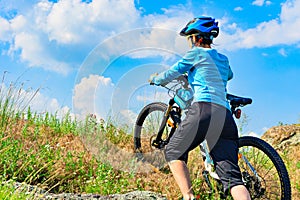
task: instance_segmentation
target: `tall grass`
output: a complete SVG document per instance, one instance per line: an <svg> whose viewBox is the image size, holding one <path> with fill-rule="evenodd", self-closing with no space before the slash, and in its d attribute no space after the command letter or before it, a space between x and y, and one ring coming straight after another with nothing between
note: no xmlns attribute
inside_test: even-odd
<svg viewBox="0 0 300 200"><path fill-rule="evenodd" d="M81 131L88 132L96 129L101 130L102 127L94 128L99 124L92 124L87 120L81 123L77 121L68 114L59 119L56 114L46 113L42 114L34 113L28 105L39 91L39 89L33 91L24 89L24 84L19 84L16 82L10 83L8 87L5 84L5 75L4 73L0 87L0 182L11 180L36 185L47 190L55 193L62 192L86 192L86 191L106 193L115 192L120 192L122 188L126 188L129 176L120 172L116 171L111 167L98 162L84 147L79 136ZM1 187L0 192L5 193L7 188Z"/></svg>

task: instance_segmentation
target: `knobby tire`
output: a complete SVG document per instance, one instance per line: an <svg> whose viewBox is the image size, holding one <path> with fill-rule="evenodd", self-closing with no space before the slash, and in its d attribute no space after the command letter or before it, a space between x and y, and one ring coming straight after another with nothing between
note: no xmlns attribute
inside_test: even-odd
<svg viewBox="0 0 300 200"><path fill-rule="evenodd" d="M271 161L272 163L275 167L278 175L280 179L281 195L280 199L283 200L290 200L291 198L291 188L289 176L287 170L283 161L280 156L274 148L269 144L263 140L259 138L250 136L244 136L239 138L239 148L246 147L253 147L258 149L264 153Z"/></svg>

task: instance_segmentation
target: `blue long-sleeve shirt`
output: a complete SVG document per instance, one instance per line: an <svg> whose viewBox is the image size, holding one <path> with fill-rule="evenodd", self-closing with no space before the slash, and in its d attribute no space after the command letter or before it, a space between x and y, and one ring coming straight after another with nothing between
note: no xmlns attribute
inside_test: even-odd
<svg viewBox="0 0 300 200"><path fill-rule="evenodd" d="M188 72L188 81L192 88L194 92L194 101L205 102L210 102L215 103L230 109L228 102L226 99L226 91L227 81L233 77L233 74L229 64L228 58L224 55L219 53L214 49L198 47L194 47L185 54L183 58L176 63L169 69L161 73L152 80L153 83L158 85L161 84L166 84L179 76L184 73Z"/></svg>

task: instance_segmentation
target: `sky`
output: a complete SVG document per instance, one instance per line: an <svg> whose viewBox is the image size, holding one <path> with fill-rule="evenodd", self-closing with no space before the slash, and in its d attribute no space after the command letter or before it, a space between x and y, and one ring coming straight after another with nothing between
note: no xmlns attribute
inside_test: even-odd
<svg viewBox="0 0 300 200"><path fill-rule="evenodd" d="M34 96L34 100L28 99L32 110L41 113L49 112L63 114L68 112L79 118L91 113L95 114L99 119L111 116L131 126L143 106L154 101L167 101L168 97L165 89L148 85L148 79L152 73L163 71L176 62L189 48L186 39L178 34L188 21L197 16L213 16L220 24L220 34L214 41L213 47L227 56L235 76L228 84L229 93L252 98L254 103L243 108L244 120L237 123L244 125L242 131L246 134L262 135L268 128L281 124L289 124L300 123L300 86L299 82L300 72L300 0L247 0L228 1L196 0L170 0L158 1L136 0L0 0L0 48L1 52L0 65L1 88L8 88L11 83L22 87L27 96Z"/></svg>

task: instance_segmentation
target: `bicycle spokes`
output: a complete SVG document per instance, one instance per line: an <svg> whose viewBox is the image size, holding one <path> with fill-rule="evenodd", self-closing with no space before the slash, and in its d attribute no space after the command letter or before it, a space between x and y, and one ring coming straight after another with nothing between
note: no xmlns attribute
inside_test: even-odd
<svg viewBox="0 0 300 200"><path fill-rule="evenodd" d="M240 149L239 156L239 164L241 171L243 180L245 184L251 195L252 199L275 199L279 197L281 193L280 182L276 169L269 157L259 150L253 147L243 147L243 149Z"/></svg>

